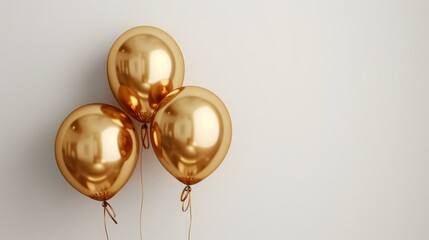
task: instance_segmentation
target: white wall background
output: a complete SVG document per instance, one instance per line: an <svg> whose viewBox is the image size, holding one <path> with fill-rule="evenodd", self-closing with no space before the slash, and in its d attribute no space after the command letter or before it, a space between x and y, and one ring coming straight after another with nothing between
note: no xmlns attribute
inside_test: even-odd
<svg viewBox="0 0 429 240"><path fill-rule="evenodd" d="M0 4L0 133L0 239L41 239L46 240L105 239L101 204L81 195L68 185L57 168L54 156L54 140L57 129L69 112L86 103L99 102L117 105L107 84L105 63L108 52L115 39L125 30L138 25L152 25L162 28L173 36L182 48L186 63L186 85L200 85L218 94L229 108L234 125L234 136L230 151L223 164L213 175L193 188L194 219L193 240L235 239L355 240L370 239L429 239L429 94L429 2L424 0L374 0L230 1L224 0L208 1L186 0L59 1L55 0L34 1L2 0ZM144 239L187 239L188 216L180 211L179 196L183 186L165 171L151 152L144 152L145 203L144 210ZM138 239L140 188L137 170L124 189L110 201L117 211L119 223L116 227L109 223L111 239Z"/></svg>

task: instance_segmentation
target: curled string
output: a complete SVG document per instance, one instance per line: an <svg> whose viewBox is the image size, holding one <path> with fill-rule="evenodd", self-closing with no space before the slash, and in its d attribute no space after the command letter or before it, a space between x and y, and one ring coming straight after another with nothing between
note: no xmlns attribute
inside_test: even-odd
<svg viewBox="0 0 429 240"><path fill-rule="evenodd" d="M108 214L112 221L116 224L117 224L116 218L116 214L114 210L110 204L106 201L103 201L102 205L104 209L104 224L105 232L107 240L109 240L109 237L107 229L106 218L106 213Z"/></svg>
<svg viewBox="0 0 429 240"><path fill-rule="evenodd" d="M142 144L142 145L144 149L149 149L149 140L148 131L148 127L146 123L144 123L141 128Z"/></svg>
<svg viewBox="0 0 429 240"><path fill-rule="evenodd" d="M180 201L181 199L182 212L186 212L189 208L190 215L189 213L190 219L188 235L188 240L192 239L191 238L192 220L192 210L191 197L191 193L192 189L188 184L183 190L181 196Z"/></svg>

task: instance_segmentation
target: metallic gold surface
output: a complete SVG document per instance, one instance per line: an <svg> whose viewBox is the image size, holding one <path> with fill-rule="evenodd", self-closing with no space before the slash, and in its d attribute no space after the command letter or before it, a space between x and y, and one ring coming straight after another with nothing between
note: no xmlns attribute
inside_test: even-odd
<svg viewBox="0 0 429 240"><path fill-rule="evenodd" d="M191 185L199 182L211 174L221 163L225 157L230 146L232 134L232 129L230 117L226 107L220 99L213 93L203 88L197 87L182 87L175 90L165 97L161 103L151 125L151 138L153 148L158 158L164 167L175 177L180 181L187 185Z"/></svg>
<svg viewBox="0 0 429 240"><path fill-rule="evenodd" d="M137 163L139 151L139 147L138 136L133 126L130 118L122 111L114 107L103 104L91 104L79 108L74 111L64 120L57 133L55 144L55 153L58 166L65 179L77 190L83 194L93 199L101 201L105 201L111 198L123 187L130 177Z"/></svg>
<svg viewBox="0 0 429 240"><path fill-rule="evenodd" d="M113 94L124 110L139 121L145 123L151 122L155 110L160 102L168 93L182 85L184 77L184 60L180 49L176 42L165 32L157 28L146 26L142 26L128 30L119 37L113 45L110 51L107 62L107 73L110 86Z"/></svg>

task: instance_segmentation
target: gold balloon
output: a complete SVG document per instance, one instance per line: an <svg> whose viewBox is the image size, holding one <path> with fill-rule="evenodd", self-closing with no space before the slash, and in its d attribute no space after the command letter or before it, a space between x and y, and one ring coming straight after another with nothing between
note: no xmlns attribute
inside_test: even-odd
<svg viewBox="0 0 429 240"><path fill-rule="evenodd" d="M81 193L93 199L101 201L105 201L111 198L123 187L130 177L135 168L138 158L139 149L138 136L133 126L130 118L122 111L114 107L103 104L91 104L79 108L72 112L63 122L57 133L55 144L55 153L58 166L65 179L77 190Z"/></svg>
<svg viewBox="0 0 429 240"><path fill-rule="evenodd" d="M186 185L191 185L199 182L214 172L224 159L231 143L232 131L231 120L227 108L219 98L211 92L203 88L197 87L181 87L168 94L161 103L151 125L151 135L152 145L157 156L161 163L173 176Z"/></svg>
<svg viewBox="0 0 429 240"><path fill-rule="evenodd" d="M160 102L168 93L182 85L184 77L184 60L180 49L176 42L165 32L157 28L148 26L142 26L128 30L119 37L113 45L108 56L107 65L107 73L110 87L116 99L126 112L139 121L145 123L150 123L157 108Z"/></svg>

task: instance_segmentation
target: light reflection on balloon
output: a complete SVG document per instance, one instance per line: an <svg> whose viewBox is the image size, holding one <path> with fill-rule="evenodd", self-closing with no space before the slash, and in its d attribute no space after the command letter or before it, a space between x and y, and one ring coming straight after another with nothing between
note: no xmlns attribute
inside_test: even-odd
<svg viewBox="0 0 429 240"><path fill-rule="evenodd" d="M150 62L152 63L150 66L149 72L150 74L148 82L152 84L156 83L157 81L168 80L170 77L171 72L172 68L172 65L170 57L166 51L162 50L154 50L150 55Z"/></svg>
<svg viewBox="0 0 429 240"><path fill-rule="evenodd" d="M194 135L194 145L198 145L202 147L209 147L215 144L217 140L217 136L219 136L219 126L220 124L216 114L210 107L205 106L195 110L192 117L194 119L193 124L194 124L193 129L195 129L195 132L206 132L206 135Z"/></svg>

